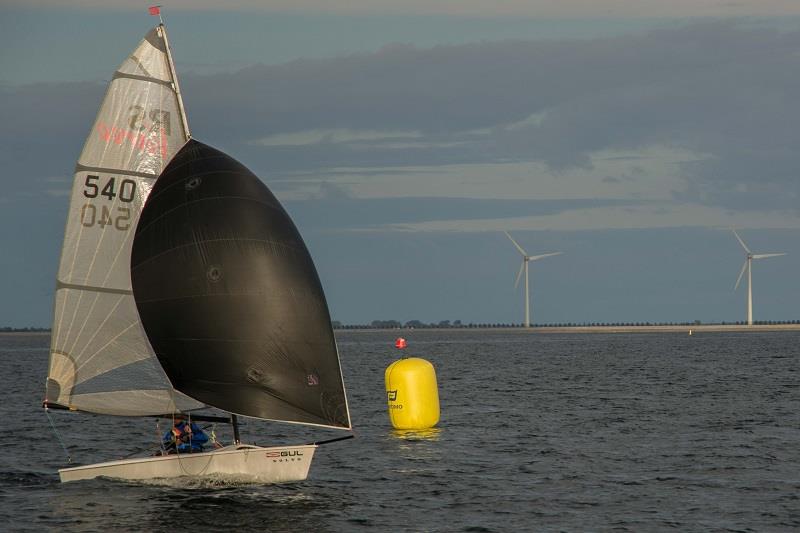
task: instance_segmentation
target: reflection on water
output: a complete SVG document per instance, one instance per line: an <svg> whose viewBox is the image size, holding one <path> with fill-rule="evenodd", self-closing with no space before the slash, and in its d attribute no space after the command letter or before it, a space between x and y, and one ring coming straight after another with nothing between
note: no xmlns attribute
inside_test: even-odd
<svg viewBox="0 0 800 533"><path fill-rule="evenodd" d="M442 450L443 442L440 438L442 431L439 427L419 430L392 430L387 435L388 440L391 445L389 453L393 459L393 470L399 472L412 473L427 473L437 469L443 454Z"/></svg>
<svg viewBox="0 0 800 533"><path fill-rule="evenodd" d="M48 501L50 516L57 517L57 523L81 528L81 524L107 524L109 530L152 531L172 531L198 527L208 531L234 530L247 531L326 531L325 521L320 515L324 516L327 506L325 499L304 491L303 487L291 484L277 486L224 484L200 486L190 482L161 487L99 479L83 482L71 483L58 486L58 497Z"/></svg>
<svg viewBox="0 0 800 533"><path fill-rule="evenodd" d="M441 434L441 428L428 428L424 429L403 430L397 429L393 430L390 434L392 437L409 441L422 440L427 440L438 441Z"/></svg>

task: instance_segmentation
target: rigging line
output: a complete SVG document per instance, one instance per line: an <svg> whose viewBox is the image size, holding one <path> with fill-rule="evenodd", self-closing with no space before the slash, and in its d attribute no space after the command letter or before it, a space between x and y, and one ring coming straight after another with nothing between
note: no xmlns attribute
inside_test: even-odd
<svg viewBox="0 0 800 533"><path fill-rule="evenodd" d="M348 422L348 425L352 426L352 420L350 415L348 399L347 398L346 388L343 373L338 346L334 337L334 347L336 352L340 378L342 393L344 397L345 408Z"/></svg>
<svg viewBox="0 0 800 533"><path fill-rule="evenodd" d="M72 463L72 459L67 448L66 447L60 435L57 430L50 414L48 408L44 408L45 412L48 419L55 435L62 448L64 452L67 457L67 463L70 464Z"/></svg>
<svg viewBox="0 0 800 533"><path fill-rule="evenodd" d="M166 454L166 449L164 445L164 437L160 427L160 420L156 418L156 425L157 439L162 456Z"/></svg>
<svg viewBox="0 0 800 533"><path fill-rule="evenodd" d="M158 419L156 420L156 428L158 439L159 444L155 449L150 445L143 447L137 449L122 457L122 459L127 459L144 451L148 451L152 450L149 455L157 454L160 449L161 455L166 455L164 446L162 436L160 432L160 427Z"/></svg>
<svg viewBox="0 0 800 533"><path fill-rule="evenodd" d="M186 404L183 408L187 409L198 408L193 406L185 401L185 397L205 408L205 404L198 401L178 391L173 387L172 383L163 368L158 364L161 374L166 385L166 391L169 396L169 400L171 403L171 408L174 420L174 412L182 412L181 404Z"/></svg>

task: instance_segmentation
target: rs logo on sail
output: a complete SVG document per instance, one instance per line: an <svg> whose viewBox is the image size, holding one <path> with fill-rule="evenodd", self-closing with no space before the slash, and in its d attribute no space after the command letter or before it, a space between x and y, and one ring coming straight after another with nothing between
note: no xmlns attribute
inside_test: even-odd
<svg viewBox="0 0 800 533"><path fill-rule="evenodd" d="M134 105L129 108L130 115L128 121L127 128L120 128L114 125L110 126L101 120L97 124L97 131L101 139L106 143L113 143L120 146L124 145L132 147L139 152L154 155L158 154L163 158L167 158L168 152L167 140L171 132L170 112L159 109L152 109L148 114L142 106Z"/></svg>

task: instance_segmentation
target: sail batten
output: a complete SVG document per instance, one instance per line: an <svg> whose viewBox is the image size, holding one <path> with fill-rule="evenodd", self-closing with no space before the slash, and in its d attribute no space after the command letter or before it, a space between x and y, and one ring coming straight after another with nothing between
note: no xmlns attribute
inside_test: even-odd
<svg viewBox="0 0 800 533"><path fill-rule="evenodd" d="M182 124L186 121L174 87L173 71L167 56L163 27L151 30L115 72L76 164L56 288L46 402L89 412L126 415L145 415L201 407L200 403L174 391L158 362L142 328L132 292L130 277L130 253L133 235L139 216L156 179L168 162L187 140ZM125 381L102 376L120 375L116 370L140 361L150 361L146 374L126 373ZM89 395L85 383L104 383Z"/></svg>
<svg viewBox="0 0 800 533"><path fill-rule="evenodd" d="M132 295L132 291L128 289L120 289L108 288L100 286L73 284L64 283L57 279L56 286L57 289L72 289L81 290L89 292L96 292L114 294Z"/></svg>
<svg viewBox="0 0 800 533"><path fill-rule="evenodd" d="M143 81L152 83L164 85L171 88L173 84L172 81L167 81L156 78L149 76L145 76L133 74L125 73L117 71L112 78L112 80L116 79L125 78L135 80Z"/></svg>
<svg viewBox="0 0 800 533"><path fill-rule="evenodd" d="M76 164L75 173L82 172L90 172L119 175L132 176L153 180L157 179L158 175L153 174L133 171L131 170L97 167L92 167L79 164Z"/></svg>

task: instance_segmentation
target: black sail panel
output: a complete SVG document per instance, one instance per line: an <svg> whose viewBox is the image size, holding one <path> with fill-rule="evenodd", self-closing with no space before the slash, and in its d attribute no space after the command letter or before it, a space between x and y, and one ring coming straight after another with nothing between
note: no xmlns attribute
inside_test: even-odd
<svg viewBox="0 0 800 533"><path fill-rule="evenodd" d="M337 351L325 297L313 261L294 223L268 188L248 169L224 153L191 139L170 162L156 183L143 210L134 239L131 264L132 288L144 330L174 388L206 404L234 413L266 419L349 428L350 423Z"/></svg>

